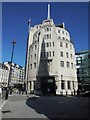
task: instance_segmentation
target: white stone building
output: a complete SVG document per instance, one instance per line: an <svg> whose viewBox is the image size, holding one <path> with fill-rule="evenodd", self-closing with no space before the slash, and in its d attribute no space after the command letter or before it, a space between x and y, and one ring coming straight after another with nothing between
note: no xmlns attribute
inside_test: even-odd
<svg viewBox="0 0 90 120"><path fill-rule="evenodd" d="M29 92L33 92L33 90L36 94L37 92L46 93L48 92L48 89L53 93L66 95L67 94L73 94L74 90L77 90L78 87L77 82L76 66L75 57L75 51L74 46L71 40L69 31L65 28L65 24L64 23L60 25L55 25L53 19L50 18L50 5L48 5L48 15L46 20L43 20L42 24L36 25L34 27L30 27L30 21L29 24L28 43L27 47L26 64L26 79L27 91Z"/></svg>
<svg viewBox="0 0 90 120"><path fill-rule="evenodd" d="M3 87L7 87L8 79L9 75L9 71L8 67L1 63L0 64L0 88L2 86Z"/></svg>
<svg viewBox="0 0 90 120"><path fill-rule="evenodd" d="M18 84L19 84L23 85L24 83L24 77L25 71L23 67L14 63L13 62L12 65L11 69L12 67L11 74L10 81L11 79L10 83L11 85L18 86ZM8 68L10 72L10 64L12 63L9 62L4 62L4 66L5 64Z"/></svg>

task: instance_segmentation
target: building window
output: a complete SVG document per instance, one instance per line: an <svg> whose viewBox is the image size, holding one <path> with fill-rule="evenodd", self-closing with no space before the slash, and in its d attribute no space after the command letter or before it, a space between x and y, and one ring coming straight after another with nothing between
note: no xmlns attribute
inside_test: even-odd
<svg viewBox="0 0 90 120"><path fill-rule="evenodd" d="M60 55L62 58L63 56L63 52L61 50Z"/></svg>
<svg viewBox="0 0 90 120"><path fill-rule="evenodd" d="M51 34L49 34L50 40L51 38Z"/></svg>
<svg viewBox="0 0 90 120"><path fill-rule="evenodd" d="M53 50L53 57L55 55Z"/></svg>
<svg viewBox="0 0 90 120"><path fill-rule="evenodd" d="M58 33L60 33L60 30L58 30Z"/></svg>
<svg viewBox="0 0 90 120"><path fill-rule="evenodd" d="M37 49L37 45L35 45L35 49Z"/></svg>
<svg viewBox="0 0 90 120"><path fill-rule="evenodd" d="M60 35L59 37L58 35L58 39L61 39Z"/></svg>
<svg viewBox="0 0 90 120"><path fill-rule="evenodd" d="M30 64L30 69L32 69L32 64Z"/></svg>
<svg viewBox="0 0 90 120"><path fill-rule="evenodd" d="M47 42L46 45L46 47L51 47L51 42Z"/></svg>
<svg viewBox="0 0 90 120"><path fill-rule="evenodd" d="M51 51L50 53L50 58L51 56Z"/></svg>
<svg viewBox="0 0 90 120"><path fill-rule="evenodd" d="M72 45L70 45L70 49L72 49Z"/></svg>
<svg viewBox="0 0 90 120"><path fill-rule="evenodd" d="M71 63L71 67L73 70L73 63Z"/></svg>
<svg viewBox="0 0 90 120"><path fill-rule="evenodd" d="M49 52L46 52L46 56L49 57Z"/></svg>
<svg viewBox="0 0 90 120"><path fill-rule="evenodd" d="M60 43L60 47L63 47L63 43L61 41Z"/></svg>
<svg viewBox="0 0 90 120"><path fill-rule="evenodd" d="M49 31L49 28L47 28L47 31Z"/></svg>
<svg viewBox="0 0 90 120"><path fill-rule="evenodd" d="M65 40L65 37L63 37L63 40Z"/></svg>
<svg viewBox="0 0 90 120"><path fill-rule="evenodd" d="M50 48L51 46L51 41L50 43Z"/></svg>
<svg viewBox="0 0 90 120"><path fill-rule="evenodd" d="M36 54L34 54L34 58L36 59Z"/></svg>
<svg viewBox="0 0 90 120"><path fill-rule="evenodd" d="M66 40L68 41L67 37Z"/></svg>
<svg viewBox="0 0 90 120"><path fill-rule="evenodd" d="M50 30L51 32L51 28L50 26Z"/></svg>
<svg viewBox="0 0 90 120"><path fill-rule="evenodd" d="M47 41L46 46L49 47L49 43Z"/></svg>
<svg viewBox="0 0 90 120"><path fill-rule="evenodd" d="M72 53L71 55L71 60L72 58Z"/></svg>
<svg viewBox="0 0 90 120"><path fill-rule="evenodd" d="M53 45L54 47L54 43L53 41Z"/></svg>
<svg viewBox="0 0 90 120"><path fill-rule="evenodd" d="M65 81L63 80L61 80L61 89L64 89L65 87Z"/></svg>
<svg viewBox="0 0 90 120"><path fill-rule="evenodd" d="M44 35L44 39L46 39L46 35Z"/></svg>
<svg viewBox="0 0 90 120"><path fill-rule="evenodd" d="M34 68L36 68L36 61L34 64Z"/></svg>
<svg viewBox="0 0 90 120"><path fill-rule="evenodd" d="M61 32L64 34L64 31Z"/></svg>
<svg viewBox="0 0 90 120"><path fill-rule="evenodd" d="M67 51L66 54L66 58L69 58L69 55Z"/></svg>
<svg viewBox="0 0 90 120"><path fill-rule="evenodd" d="M69 62L67 60L67 66L69 69L70 65Z"/></svg>
<svg viewBox="0 0 90 120"><path fill-rule="evenodd" d="M44 39L51 39L51 34L46 34L48 35L44 35Z"/></svg>
<svg viewBox="0 0 90 120"><path fill-rule="evenodd" d="M49 34L47 34L47 39L49 39Z"/></svg>
<svg viewBox="0 0 90 120"><path fill-rule="evenodd" d="M66 43L66 48L68 48L68 43Z"/></svg>
<svg viewBox="0 0 90 120"><path fill-rule="evenodd" d="M67 81L67 88L70 89L70 81Z"/></svg>
<svg viewBox="0 0 90 120"><path fill-rule="evenodd" d="M60 61L60 66L63 67L64 67L64 61Z"/></svg>

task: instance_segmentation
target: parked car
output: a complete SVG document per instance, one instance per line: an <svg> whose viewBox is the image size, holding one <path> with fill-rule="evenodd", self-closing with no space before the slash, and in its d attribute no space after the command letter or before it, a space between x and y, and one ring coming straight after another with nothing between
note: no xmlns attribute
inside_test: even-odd
<svg viewBox="0 0 90 120"><path fill-rule="evenodd" d="M83 97L90 97L90 91L86 91L80 95Z"/></svg>

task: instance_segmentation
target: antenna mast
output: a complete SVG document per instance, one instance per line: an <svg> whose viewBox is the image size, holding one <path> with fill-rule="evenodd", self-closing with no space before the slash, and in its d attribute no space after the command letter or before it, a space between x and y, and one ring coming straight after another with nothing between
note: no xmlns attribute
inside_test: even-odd
<svg viewBox="0 0 90 120"><path fill-rule="evenodd" d="M30 31L31 19L31 17L28 22L28 33Z"/></svg>
<svg viewBox="0 0 90 120"><path fill-rule="evenodd" d="M50 20L50 4L48 4L48 14L47 19Z"/></svg>

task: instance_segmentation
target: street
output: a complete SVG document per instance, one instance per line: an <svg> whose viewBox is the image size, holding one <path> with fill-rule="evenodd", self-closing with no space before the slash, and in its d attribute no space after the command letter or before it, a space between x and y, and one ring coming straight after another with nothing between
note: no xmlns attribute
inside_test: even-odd
<svg viewBox="0 0 90 120"><path fill-rule="evenodd" d="M4 105L2 109L2 117L5 118L49 118L47 119L56 118L88 118L88 98L83 97L79 98L71 96L66 97L62 96L41 96L31 95L28 97L25 95L15 94L11 96L10 96L6 103Z"/></svg>

